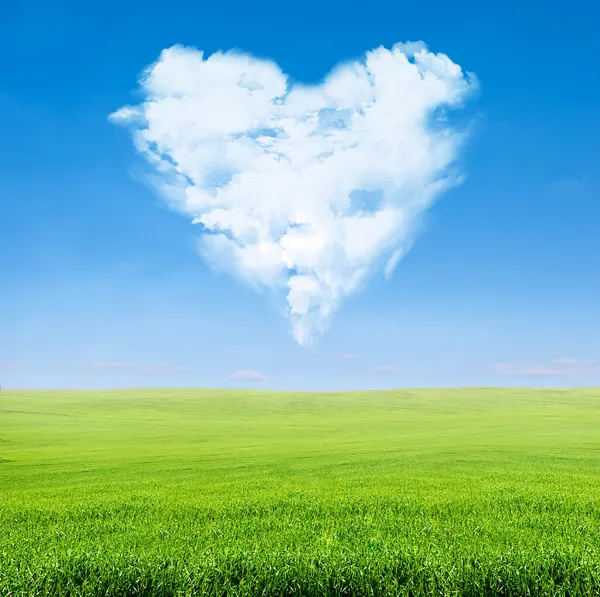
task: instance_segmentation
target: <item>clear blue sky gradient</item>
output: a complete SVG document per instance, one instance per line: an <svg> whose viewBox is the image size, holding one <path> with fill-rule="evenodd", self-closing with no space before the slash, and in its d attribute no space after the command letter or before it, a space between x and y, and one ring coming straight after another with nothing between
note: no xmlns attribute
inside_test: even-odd
<svg viewBox="0 0 600 597"><path fill-rule="evenodd" d="M4 5L0 28L0 382L3 387L92 388L146 386L248 386L269 388L320 389L474 385L600 385L600 67L599 4L594 2L433 2L328 3L240 2L46 2L23 0ZM376 277L363 293L347 301L336 315L331 330L311 349L297 347L288 332L288 323L267 299L232 279L212 272L193 249L196 230L185 217L169 212L153 192L136 178L138 163L127 132L108 123L107 116L122 105L136 101L136 83L141 69L156 59L161 50L178 42L207 51L236 48L274 60L296 80L316 84L339 61L353 58L376 46L419 39L479 76L482 91L473 108L478 112L478 126L460 161L467 182L446 195L429 211L424 230L389 282ZM229 376L239 370L261 371L264 381L234 380ZM500 375L494 365L513 362L508 375ZM564 370L552 362L566 358L578 359Z"/></svg>

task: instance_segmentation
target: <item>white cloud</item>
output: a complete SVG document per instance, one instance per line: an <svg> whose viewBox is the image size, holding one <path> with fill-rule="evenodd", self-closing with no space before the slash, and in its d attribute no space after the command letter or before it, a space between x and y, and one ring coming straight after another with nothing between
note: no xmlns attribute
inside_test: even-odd
<svg viewBox="0 0 600 597"><path fill-rule="evenodd" d="M172 365L168 363L161 363L153 365L139 367L136 372L139 374L148 375L170 375L192 371L189 367L185 366L176 365Z"/></svg>
<svg viewBox="0 0 600 597"><path fill-rule="evenodd" d="M237 52L217 53L207 57L199 50L177 46L164 50L157 61L146 70L140 82L145 101L136 106L125 106L110 116L113 121L130 125L136 149L155 167L154 183L172 208L191 218L203 230L199 249L209 263L253 285L283 290L294 338L304 345L323 332L342 299L358 291L373 272L382 270L388 278L401 257L409 249L418 218L444 190L461 180L452 167L466 132L451 126L441 111L459 105L477 86L476 80L446 56L429 52L422 42L396 45L390 50L381 47L367 53L363 62L340 64L318 87L292 86L276 64Z"/></svg>
<svg viewBox="0 0 600 597"><path fill-rule="evenodd" d="M398 366L394 365L383 365L375 367L375 372L380 373L389 373L391 374L400 372L400 368Z"/></svg>
<svg viewBox="0 0 600 597"><path fill-rule="evenodd" d="M104 361L100 362L89 363L82 366L86 369L93 370L105 370L103 371L120 370L133 369L136 365L132 363L127 362L115 361Z"/></svg>
<svg viewBox="0 0 600 597"><path fill-rule="evenodd" d="M554 360L549 363L542 365L530 365L514 363L498 363L492 367L493 371L498 375L513 377L575 376L600 374L600 363L590 359L584 359L564 358Z"/></svg>
<svg viewBox="0 0 600 597"><path fill-rule="evenodd" d="M237 381L264 381L266 378L259 370L240 370L235 372L231 374L230 378Z"/></svg>
<svg viewBox="0 0 600 597"><path fill-rule="evenodd" d="M347 374L355 376L368 377L379 376L394 375L402 373L402 368L396 365L380 365L372 367L364 368L354 368L347 370Z"/></svg>
<svg viewBox="0 0 600 597"><path fill-rule="evenodd" d="M100 362L94 362L83 365L84 368L90 371L102 371L106 372L117 371L132 371L138 374L145 375L169 375L192 371L188 366L175 365L167 363L161 363L146 365L139 365L130 362L114 361L102 361Z"/></svg>

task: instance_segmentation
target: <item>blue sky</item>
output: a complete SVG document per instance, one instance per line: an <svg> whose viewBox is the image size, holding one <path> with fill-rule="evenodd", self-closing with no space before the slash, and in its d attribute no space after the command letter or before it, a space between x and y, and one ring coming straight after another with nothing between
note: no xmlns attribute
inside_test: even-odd
<svg viewBox="0 0 600 597"><path fill-rule="evenodd" d="M589 385L600 384L600 277L598 273L600 200L600 86L597 63L600 44L595 28L600 10L594 3L579 0L556 7L540 2L490 4L432 2L428 4L385 2L368 6L348 3L232 3L159 2L45 3L26 0L9 6L0 23L0 137L4 149L0 168L0 381L3 387L77 388L172 386L326 389L474 385ZM143 178L142 158L134 152L129 131L108 121L109 113L142 100L137 82L141 71L174 44L197 47L207 54L233 48L274 61L297 82L319 84L336 63L359 58L373 48L422 39L433 52L442 52L479 79L481 92L467 104L475 128L457 159L466 182L444 193L427 212L414 244L388 281L377 272L363 290L342 302L327 332L312 346L300 347L291 336L288 322L267 292L259 292L235 278L212 270L197 252L198 226L171 210Z"/></svg>

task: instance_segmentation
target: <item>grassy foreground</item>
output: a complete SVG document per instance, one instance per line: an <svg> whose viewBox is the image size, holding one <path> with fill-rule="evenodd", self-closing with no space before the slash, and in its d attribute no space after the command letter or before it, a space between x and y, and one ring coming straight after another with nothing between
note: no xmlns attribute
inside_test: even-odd
<svg viewBox="0 0 600 597"><path fill-rule="evenodd" d="M417 595L600 595L600 389L526 391L471 389L334 394L307 394L182 390L91 392L0 392L0 595Z"/></svg>

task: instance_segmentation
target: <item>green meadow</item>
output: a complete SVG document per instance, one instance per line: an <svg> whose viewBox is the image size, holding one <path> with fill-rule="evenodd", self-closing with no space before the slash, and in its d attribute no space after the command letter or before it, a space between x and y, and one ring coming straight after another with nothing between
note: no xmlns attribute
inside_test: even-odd
<svg viewBox="0 0 600 597"><path fill-rule="evenodd" d="M562 390L509 390L473 389L304 394L202 390L174 390L87 392L0 392L0 595L102 595L107 596L236 595L354 595L600 595L600 389Z"/></svg>

